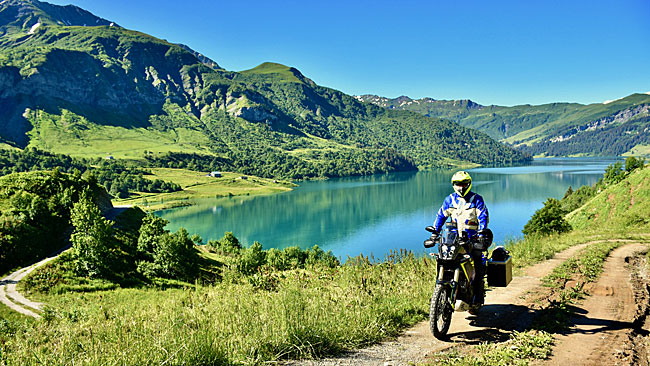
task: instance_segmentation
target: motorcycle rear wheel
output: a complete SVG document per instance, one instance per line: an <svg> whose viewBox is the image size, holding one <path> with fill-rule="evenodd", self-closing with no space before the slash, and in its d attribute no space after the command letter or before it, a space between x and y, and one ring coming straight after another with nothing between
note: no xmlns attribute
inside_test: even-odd
<svg viewBox="0 0 650 366"><path fill-rule="evenodd" d="M450 289L446 286L436 285L434 292L431 299L430 308L430 329L435 338L440 339L445 339L451 323L451 319L453 312L450 302Z"/></svg>

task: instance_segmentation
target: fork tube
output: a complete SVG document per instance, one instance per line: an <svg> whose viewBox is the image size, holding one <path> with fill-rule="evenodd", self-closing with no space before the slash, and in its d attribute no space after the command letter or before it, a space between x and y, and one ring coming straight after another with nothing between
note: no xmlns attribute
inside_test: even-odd
<svg viewBox="0 0 650 366"><path fill-rule="evenodd" d="M456 268L454 272L454 279L452 283L452 289L451 300L452 304L455 304L456 300L457 290L457 285L459 281L460 272L459 268Z"/></svg>

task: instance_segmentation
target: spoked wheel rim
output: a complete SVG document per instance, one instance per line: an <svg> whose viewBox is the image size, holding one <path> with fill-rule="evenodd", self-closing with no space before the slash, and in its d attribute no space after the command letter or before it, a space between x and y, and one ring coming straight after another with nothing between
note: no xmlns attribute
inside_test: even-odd
<svg viewBox="0 0 650 366"><path fill-rule="evenodd" d="M437 286L432 297L430 311L430 327L433 334L436 338L441 339L446 338L446 334L450 326L453 310L449 302L448 295L449 288L441 286Z"/></svg>
<svg viewBox="0 0 650 366"><path fill-rule="evenodd" d="M437 319L435 319L438 330L444 330L446 323L450 322L451 315L451 311L449 311L449 305L447 301L447 290L443 290L443 299L437 302L438 311L437 312Z"/></svg>

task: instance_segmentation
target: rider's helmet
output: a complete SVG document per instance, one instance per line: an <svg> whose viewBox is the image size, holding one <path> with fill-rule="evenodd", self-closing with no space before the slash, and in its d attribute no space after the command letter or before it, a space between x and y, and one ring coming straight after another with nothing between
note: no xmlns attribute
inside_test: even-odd
<svg viewBox="0 0 650 366"><path fill-rule="evenodd" d="M469 192L471 188L472 182L471 176L465 171L460 171L455 173L452 177L451 182L453 186L455 192L457 192L460 196L464 197Z"/></svg>

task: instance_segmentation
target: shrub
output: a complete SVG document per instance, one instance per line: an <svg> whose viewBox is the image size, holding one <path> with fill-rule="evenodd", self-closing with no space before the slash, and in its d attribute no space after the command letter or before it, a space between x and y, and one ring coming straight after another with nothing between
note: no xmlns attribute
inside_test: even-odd
<svg viewBox="0 0 650 366"><path fill-rule="evenodd" d="M262 245L258 242L254 242L252 246L242 251L239 259L237 263L237 269L241 274L249 275L255 273L260 267L266 263L266 252L262 250Z"/></svg>
<svg viewBox="0 0 650 366"><path fill-rule="evenodd" d="M320 264L326 267L334 268L340 265L340 261L333 255L331 251L324 252L318 245L314 245L311 249L306 250L307 256L305 262L306 265L314 266L315 265Z"/></svg>
<svg viewBox="0 0 650 366"><path fill-rule="evenodd" d="M581 187L574 191L570 186L565 195L560 202L561 202L562 207L567 213L573 211L578 208L582 206L590 199L595 196L597 190L593 187L586 185Z"/></svg>
<svg viewBox="0 0 650 366"><path fill-rule="evenodd" d="M564 218L567 212L562 207L559 200L552 198L548 198L545 202L543 207L535 212L522 231L526 236L536 233L547 235L553 233L559 233L566 232L571 230L571 226Z"/></svg>
<svg viewBox="0 0 650 366"><path fill-rule="evenodd" d="M153 254L159 238L166 232L164 228L168 223L168 221L152 214L149 214L143 218L139 234L137 245L137 249L140 256L149 260L153 260Z"/></svg>
<svg viewBox="0 0 650 366"><path fill-rule="evenodd" d="M617 163L611 164L607 167L603 178L605 184L615 184L619 182L625 178L625 172L623 169L623 163L619 161Z"/></svg>
<svg viewBox="0 0 650 366"><path fill-rule="evenodd" d="M149 278L156 277L183 279L190 279L196 276L198 269L198 254L193 241L189 236L188 232L183 228L179 229L176 233L171 233L163 228L168 221L149 213L143 220L138 239L138 252L141 259L137 265L137 271L145 276Z"/></svg>
<svg viewBox="0 0 650 366"><path fill-rule="evenodd" d="M645 164L645 159L641 158L638 159L632 156L629 157L625 159L625 171L629 173L639 168L643 168Z"/></svg>
<svg viewBox="0 0 650 366"><path fill-rule="evenodd" d="M234 236L232 232L225 232L224 236L219 240L212 240L208 242L209 249L224 254L230 254L232 255L237 254L241 251L242 247L238 239Z"/></svg>
<svg viewBox="0 0 650 366"><path fill-rule="evenodd" d="M156 274L161 277L171 278L188 279L192 278L197 272L198 259L198 255L193 242L189 237L188 233L184 228L180 228L176 233L166 233L159 237L153 253L153 269Z"/></svg>

